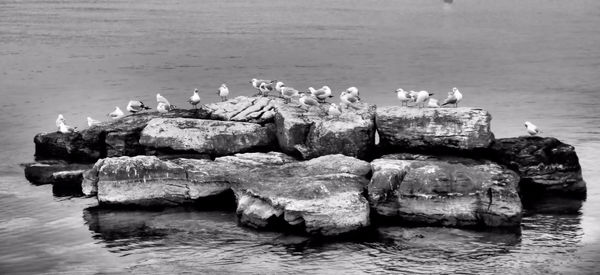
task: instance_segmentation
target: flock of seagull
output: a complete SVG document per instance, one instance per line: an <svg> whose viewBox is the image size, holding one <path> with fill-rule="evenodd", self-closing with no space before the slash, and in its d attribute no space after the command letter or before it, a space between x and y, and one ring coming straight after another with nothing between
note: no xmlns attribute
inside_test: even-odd
<svg viewBox="0 0 600 275"><path fill-rule="evenodd" d="M333 97L332 91L329 86L324 86L319 89L309 87L307 91L301 92L291 87L286 86L283 82L253 78L250 82L257 91L256 96L269 96L269 93L276 92L288 104L297 96L300 107L308 111L312 107L322 108L322 104L328 105L327 111L327 115L332 116L340 116L342 113L342 106L357 108L356 106L361 100L358 88L354 87L350 87L340 93L340 104L332 103L327 103L326 100ZM455 86L448 94L447 98L440 105L438 100L432 97L434 94L427 91L406 91L401 88L395 90L396 95L402 106L409 107L409 103L412 103L419 108L439 108L446 105L457 107L464 96ZM157 93L156 96L157 106L156 108L159 113L166 113L176 108L165 97ZM131 113L136 113L151 109L141 101L135 100L130 100L125 110ZM62 133L71 133L77 131L76 127L67 126L63 115L59 113L56 123L57 130ZM229 94L229 90L225 83L216 90L222 101L227 101ZM201 100L198 89L195 89L188 101L196 109ZM525 121L525 126L529 135L536 135L541 133L540 129L529 121ZM106 115L112 119L118 119L126 115L117 105L114 110ZM100 121L87 117L88 127L101 123Z"/></svg>

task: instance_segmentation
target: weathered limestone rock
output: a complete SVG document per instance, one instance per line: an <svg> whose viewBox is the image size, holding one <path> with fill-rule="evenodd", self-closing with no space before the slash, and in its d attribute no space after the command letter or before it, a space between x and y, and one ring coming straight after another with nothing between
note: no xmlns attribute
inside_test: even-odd
<svg viewBox="0 0 600 275"><path fill-rule="evenodd" d="M176 118L158 118L151 120L141 133L140 144L150 148L167 149L170 151L192 151L207 154L214 156L219 156L254 150L263 150L275 146L275 131L273 123L263 126L253 123L209 120Z"/></svg>
<svg viewBox="0 0 600 275"><path fill-rule="evenodd" d="M210 118L214 120L234 121L245 122L260 123L258 124L272 123L274 118L275 113L274 106L277 101L281 102L282 100L277 98L263 97L250 97L240 96L224 102L213 103L206 105L207 110L211 113Z"/></svg>
<svg viewBox="0 0 600 275"><path fill-rule="evenodd" d="M430 157L421 155L399 154L386 156L372 162L373 175L368 188L371 205L379 215L410 223L461 227L482 226L519 226L521 219L522 206L518 193L518 177L515 173L489 161L479 161L455 157L443 158Z"/></svg>
<svg viewBox="0 0 600 275"><path fill-rule="evenodd" d="M331 154L341 154L364 159L368 157L374 147L375 139L375 106L367 104L357 104L357 108L351 108L344 109L340 117L328 117L325 109L313 107L308 111L292 104L276 104L275 122L277 127L277 137L281 150L286 153L299 156L304 159L308 159Z"/></svg>
<svg viewBox="0 0 600 275"><path fill-rule="evenodd" d="M377 108L376 123L381 145L385 148L389 148L398 151L403 149L425 151L429 152L440 149L461 150L469 150L488 147L495 138L490 130L491 115L486 111L481 109L464 107L456 108L412 108L396 106Z"/></svg>
<svg viewBox="0 0 600 275"><path fill-rule="evenodd" d="M27 180L36 185L51 184L63 187L78 187L81 185L83 172L91 168L91 164L81 164L69 163L57 160L45 160L47 161L42 161L25 165L24 173Z"/></svg>
<svg viewBox="0 0 600 275"><path fill-rule="evenodd" d="M586 184L582 177L581 168L578 157L573 146L561 142L555 138L547 137L524 137L498 139L491 147L492 153L496 161L518 172L521 178L521 188L526 192L546 191L571 195L585 196L586 192Z"/></svg>
<svg viewBox="0 0 600 275"><path fill-rule="evenodd" d="M161 114L157 112L144 112L126 116L122 118L115 120L106 121L75 133L69 134L63 134L58 132L42 133L36 135L34 141L36 150L35 154L37 159L65 159L70 161L85 162L93 162L101 158L119 156L133 156L145 153L145 148L138 143L140 133L150 120L161 117L206 118L211 115L204 109L194 110L181 110L177 109L165 114Z"/></svg>
<svg viewBox="0 0 600 275"><path fill-rule="evenodd" d="M258 228L269 227L274 223L300 227L312 234L333 235L349 232L367 226L369 222L369 204L362 194L368 182L365 176L372 170L369 163L354 158L341 155L330 155L303 162L296 161L281 152L240 154L218 158L213 161L192 159L161 160L153 156L147 156L108 158L98 161L85 177L86 193L92 195L95 184L99 204L165 205L189 202L199 198L215 195L230 189L234 191L238 203L237 212L242 224Z"/></svg>

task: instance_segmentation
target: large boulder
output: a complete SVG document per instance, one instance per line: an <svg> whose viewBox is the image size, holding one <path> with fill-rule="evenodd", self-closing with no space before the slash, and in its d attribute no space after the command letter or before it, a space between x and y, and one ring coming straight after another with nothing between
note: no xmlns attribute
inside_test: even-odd
<svg viewBox="0 0 600 275"><path fill-rule="evenodd" d="M340 117L332 117L327 115L325 105L306 110L293 103L288 104L276 104L275 122L277 127L277 140L282 151L306 159L332 154L341 154L358 158L365 159L369 157L375 145L375 106L364 103L357 104L353 107L344 108Z"/></svg>
<svg viewBox="0 0 600 275"><path fill-rule="evenodd" d="M86 194L93 194L95 189L100 204L125 204L142 206L180 204L219 194L232 189L237 199L237 212L242 224L258 228L271 227L277 225L283 225L301 228L310 234L333 235L354 231L369 225L369 204L362 194L368 182L366 178L371 169L369 163L354 158L341 155L330 155L308 161L300 162L282 153L250 153L218 158L213 161L209 160L186 159L162 160L153 156L146 156L107 158L99 161L85 176Z"/></svg>
<svg viewBox="0 0 600 275"><path fill-rule="evenodd" d="M181 110L177 109L165 114L161 114L157 112L144 112L126 116L122 118L103 122L75 133L65 134L57 132L43 133L37 134L34 139L35 147L35 155L37 159L62 159L77 162L93 162L101 158L107 157L124 156L133 156L145 153L145 148L138 143L140 134L150 120L161 117L207 118L211 115L205 109L191 110Z"/></svg>
<svg viewBox="0 0 600 275"><path fill-rule="evenodd" d="M383 148L398 151L404 150L429 152L443 150L469 150L487 148L495 138L490 128L491 115L483 109L462 107L458 108L414 108L395 106L377 108L376 123L381 145Z"/></svg>
<svg viewBox="0 0 600 275"><path fill-rule="evenodd" d="M378 214L389 219L407 223L461 227L489 226L493 227L508 226L516 226L520 225L522 206L518 192L518 176L513 172L489 161L482 161L453 157L438 157L404 154L386 156L371 163L373 174L371 181L368 187L370 200L373 208Z"/></svg>
<svg viewBox="0 0 600 275"><path fill-rule="evenodd" d="M273 123L263 126L253 123L196 119L172 118L157 118L150 121L141 134L139 142L144 146L161 150L190 152L190 151L213 156L220 156L243 152L269 149L275 146L275 131Z"/></svg>
<svg viewBox="0 0 600 275"><path fill-rule="evenodd" d="M90 164L69 163L61 160L45 160L40 162L25 164L24 167L24 172L27 180L36 185L51 184L67 188L75 188L79 189L81 185L84 172L92 167Z"/></svg>
<svg viewBox="0 0 600 275"><path fill-rule="evenodd" d="M586 184L582 177L582 173L578 157L573 146L563 143L556 138L548 137L536 137L523 136L523 137L497 139L490 149L491 149L494 160L518 172L521 178L521 187L524 193L535 194L539 191L547 191L553 193L559 193L568 195L585 196L586 192Z"/></svg>

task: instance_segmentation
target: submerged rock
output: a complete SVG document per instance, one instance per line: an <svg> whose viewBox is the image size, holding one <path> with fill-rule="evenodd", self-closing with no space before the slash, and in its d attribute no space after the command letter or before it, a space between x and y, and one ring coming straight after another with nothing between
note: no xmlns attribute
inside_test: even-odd
<svg viewBox="0 0 600 275"><path fill-rule="evenodd" d="M86 164L68 163L64 161L56 160L47 160L34 163L26 164L24 170L25 176L27 180L36 185L49 184L65 187L80 188L84 172L90 168L91 164Z"/></svg>
<svg viewBox="0 0 600 275"><path fill-rule="evenodd" d="M237 212L242 224L258 228L284 224L291 226L298 226L310 234L333 235L349 232L367 226L369 222L369 204L362 194L368 181L365 176L371 171L369 163L354 158L341 155L329 155L300 163L281 152L240 154L209 160L186 159L164 160L151 156L109 158L98 161L86 176L85 185L88 194L92 194L95 184L99 204L160 205L168 205L186 203L202 197L212 196L232 189L237 199Z"/></svg>
<svg viewBox="0 0 600 275"><path fill-rule="evenodd" d="M362 159L368 158L372 152L375 144L375 106L363 103L344 109L339 117L328 116L323 106L316 107L306 110L291 103L289 104L277 104L276 109L275 121L277 128L277 138L281 150L286 153L298 156L304 159L308 159L331 154L341 154Z"/></svg>
<svg viewBox="0 0 600 275"><path fill-rule="evenodd" d="M221 156L236 153L269 149L275 146L275 131L273 123L263 126L253 123L196 119L172 118L157 118L150 121L142 132L139 140L140 144L149 148L162 149L166 149L171 152L184 151L189 151L216 156Z"/></svg>
<svg viewBox="0 0 600 275"><path fill-rule="evenodd" d="M456 108L413 108L394 106L378 108L376 118L377 129L380 139L380 143L383 148L395 151L406 150L414 150L430 152L441 149L460 150L469 150L487 148L495 138L490 128L491 115L486 111L481 109L464 107Z"/></svg>
<svg viewBox="0 0 600 275"><path fill-rule="evenodd" d="M582 173L578 157L573 146L560 142L558 139L550 137L522 136L524 137L508 138L498 139L491 147L493 158L498 162L518 172L521 178L521 187L525 193L535 193L539 191L543 191L581 196L585 196L586 192L586 184L582 177Z"/></svg>
<svg viewBox="0 0 600 275"><path fill-rule="evenodd" d="M399 154L386 156L371 163L373 174L368 190L370 200L373 208L380 215L398 221L419 224L438 225L459 227L486 226L496 227L501 226L519 226L521 219L522 206L518 193L518 177L515 173L489 161L480 161L456 157L442 158L418 155Z"/></svg>

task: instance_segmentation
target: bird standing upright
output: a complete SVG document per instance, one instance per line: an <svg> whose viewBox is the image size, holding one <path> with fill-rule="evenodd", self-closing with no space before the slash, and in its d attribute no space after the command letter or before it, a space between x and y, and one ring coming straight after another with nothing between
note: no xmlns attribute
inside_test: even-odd
<svg viewBox="0 0 600 275"><path fill-rule="evenodd" d="M404 90L401 87L394 92L397 94L397 98L401 101L401 106L408 106L408 102L412 100L412 99L408 92Z"/></svg>
<svg viewBox="0 0 600 275"><path fill-rule="evenodd" d="M192 105L193 105L195 109L197 109L197 105L200 103L201 99L200 95L199 97L198 89L195 89L192 96L188 99L188 102Z"/></svg>
<svg viewBox="0 0 600 275"><path fill-rule="evenodd" d="M219 88L217 92L220 97L221 97L221 101L226 101L227 99L229 94L229 90L226 84L222 84Z"/></svg>
<svg viewBox="0 0 600 275"><path fill-rule="evenodd" d="M59 114L55 123L56 126L59 131L61 123L65 124L65 120L62 114Z"/></svg>
<svg viewBox="0 0 600 275"><path fill-rule="evenodd" d="M455 87L454 87L451 92L448 93L448 96L444 101L442 105L443 106L449 104L454 104L455 107L457 107L458 103L461 101L463 96L462 95L459 90Z"/></svg>
<svg viewBox="0 0 600 275"><path fill-rule="evenodd" d="M415 103L416 101L417 105L419 108L424 107L430 96L434 94L426 91L422 90L423 91L419 91L416 95L416 98Z"/></svg>

